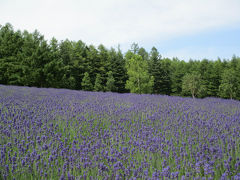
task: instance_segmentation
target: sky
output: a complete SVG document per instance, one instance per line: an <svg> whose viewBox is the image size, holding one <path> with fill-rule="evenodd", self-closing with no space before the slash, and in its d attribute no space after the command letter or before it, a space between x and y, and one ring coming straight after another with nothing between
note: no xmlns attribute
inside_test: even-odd
<svg viewBox="0 0 240 180"><path fill-rule="evenodd" d="M36 28L48 41L53 37L59 40L63 40L67 39L76 41L81 40L89 45L92 44L96 46L102 44L108 48L112 47L117 48L119 44L123 52L129 50L133 42L149 51L154 45L163 57L177 57L184 60L195 59L201 60L205 58L214 60L218 58L225 59L230 59L233 55L240 56L240 0L0 0L0 24L4 25L8 23L12 24L15 30L26 30L32 33Z"/></svg>

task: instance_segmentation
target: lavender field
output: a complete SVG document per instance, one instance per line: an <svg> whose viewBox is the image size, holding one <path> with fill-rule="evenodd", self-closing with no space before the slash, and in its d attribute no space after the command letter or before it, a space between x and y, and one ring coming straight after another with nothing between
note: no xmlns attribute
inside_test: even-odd
<svg viewBox="0 0 240 180"><path fill-rule="evenodd" d="M88 92L59 89L46 89L0 85L0 179L98 179L234 179L240 179L240 101L213 98L197 99L156 95L146 95Z"/></svg>

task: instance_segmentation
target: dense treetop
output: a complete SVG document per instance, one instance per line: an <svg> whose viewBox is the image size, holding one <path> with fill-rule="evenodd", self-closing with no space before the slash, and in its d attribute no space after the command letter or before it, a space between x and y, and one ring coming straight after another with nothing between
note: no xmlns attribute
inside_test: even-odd
<svg viewBox="0 0 240 180"><path fill-rule="evenodd" d="M146 93L200 97L218 97L240 99L240 58L235 56L228 60L223 60L219 59L214 61L206 59L200 60L191 60L186 62L177 58L162 58L158 51L154 46L149 53L143 48L134 43L128 51L124 53L118 48L107 49L104 45L95 46L86 44L80 40L78 42L69 40L59 41L53 37L50 41L45 40L43 36L37 30L32 33L25 31L15 31L10 23L0 26L0 84L43 87L64 88L80 90L97 91L102 91Z"/></svg>

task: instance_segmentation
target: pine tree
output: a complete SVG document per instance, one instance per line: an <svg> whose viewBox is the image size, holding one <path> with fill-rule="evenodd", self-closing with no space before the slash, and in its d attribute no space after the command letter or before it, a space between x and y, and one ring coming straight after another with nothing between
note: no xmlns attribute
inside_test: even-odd
<svg viewBox="0 0 240 180"><path fill-rule="evenodd" d="M101 76L100 74L97 74L95 81L94 87L94 91L103 91L103 88Z"/></svg>
<svg viewBox="0 0 240 180"><path fill-rule="evenodd" d="M75 78L71 76L69 77L68 78L66 74L64 74L61 82L62 83L62 87L64 88L71 89L75 89L75 86L76 80L74 79Z"/></svg>
<svg viewBox="0 0 240 180"><path fill-rule="evenodd" d="M100 73L100 70L99 69L101 66L99 55L97 49L92 45L91 45L87 47L86 55L86 59L88 63L87 62L87 67L86 67L89 73L89 74L92 84L96 83L95 82L94 79L95 81L96 74Z"/></svg>
<svg viewBox="0 0 240 180"><path fill-rule="evenodd" d="M49 56L50 62L47 63L44 67L44 73L46 77L46 87L52 87L57 88L61 87L62 82L63 81L61 80L67 77L65 77L63 78L64 74L64 66L62 60L61 58L60 60L59 48L58 41L54 38L52 38L50 42L50 54Z"/></svg>
<svg viewBox="0 0 240 180"><path fill-rule="evenodd" d="M110 71L112 71L114 80L115 80L115 84L114 82L115 87L114 91L122 93L127 91L125 87L126 81L128 77L127 74L125 64L125 60L121 51L119 47L117 52L112 48L109 53L110 55Z"/></svg>
<svg viewBox="0 0 240 180"><path fill-rule="evenodd" d="M93 86L91 82L91 80L87 71L86 73L85 71L84 76L81 83L82 89L83 90L89 91L93 90Z"/></svg>
<svg viewBox="0 0 240 180"><path fill-rule="evenodd" d="M237 83L237 88L238 90L236 94L236 99L240 100L240 73L236 73ZM238 61L237 64L235 71L236 72L240 72L240 57L238 57L237 60Z"/></svg>
<svg viewBox="0 0 240 180"><path fill-rule="evenodd" d="M24 70L27 69L22 62L23 58L22 60L21 54L23 41L22 35L20 31L15 32L11 24L8 23L4 26L0 26L0 84L7 84L24 85L23 74L24 74Z"/></svg>
<svg viewBox="0 0 240 180"><path fill-rule="evenodd" d="M142 47L138 50L138 55L140 55L143 59L144 60L148 60L148 56L149 56L147 51Z"/></svg>
<svg viewBox="0 0 240 180"><path fill-rule="evenodd" d="M73 41L73 46L72 65L71 72L72 76L76 79L76 82L81 82L82 78L83 79L85 71L90 72L90 65L88 59L86 57L86 53L87 49L85 43L79 40L80 41L74 42ZM76 84L76 89L81 89L81 84L79 83Z"/></svg>
<svg viewBox="0 0 240 180"><path fill-rule="evenodd" d="M115 89L115 85L114 84L115 82L112 71L110 71L106 74L108 75L106 85L106 91L114 91Z"/></svg>
<svg viewBox="0 0 240 180"><path fill-rule="evenodd" d="M185 75L186 71L186 62L182 61L178 60L180 59L175 58L172 60L171 67L171 72L172 70L171 77L171 90L173 95L181 95L182 91L182 84L183 76Z"/></svg>
<svg viewBox="0 0 240 180"><path fill-rule="evenodd" d="M161 57L161 56L158 51L155 47L153 47L150 53L149 67L149 71L150 75L154 77L153 92L155 94L159 94L161 91L161 75L162 71L160 63Z"/></svg>
<svg viewBox="0 0 240 180"><path fill-rule="evenodd" d="M231 99L236 98L236 96L238 89L238 80L236 74L236 72L232 69L227 69L223 72L222 76L221 83L219 87L219 93L221 97L225 98L229 98Z"/></svg>
<svg viewBox="0 0 240 180"><path fill-rule="evenodd" d="M166 58L167 59L160 60L159 65L159 77L157 77L158 79L158 84L156 85L160 86L156 88L158 89L160 94L164 94L169 95L171 94L171 63L170 59Z"/></svg>

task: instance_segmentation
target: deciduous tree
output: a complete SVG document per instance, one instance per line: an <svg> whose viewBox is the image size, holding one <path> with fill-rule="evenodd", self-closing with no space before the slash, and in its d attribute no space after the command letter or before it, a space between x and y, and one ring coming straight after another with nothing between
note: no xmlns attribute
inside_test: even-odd
<svg viewBox="0 0 240 180"><path fill-rule="evenodd" d="M200 74L196 72L191 72L193 73L187 73L183 78L182 87L183 93L189 93L189 91L194 99L198 93L199 94L202 91L201 76Z"/></svg>
<svg viewBox="0 0 240 180"><path fill-rule="evenodd" d="M126 62L127 69L127 73L129 77L129 78L126 83L126 88L130 90L130 92L135 93L141 94L144 93L152 93L152 88L154 81L154 80L153 76L150 76L148 72L148 65L146 61L144 61L140 55L136 55L134 54L132 58Z"/></svg>

